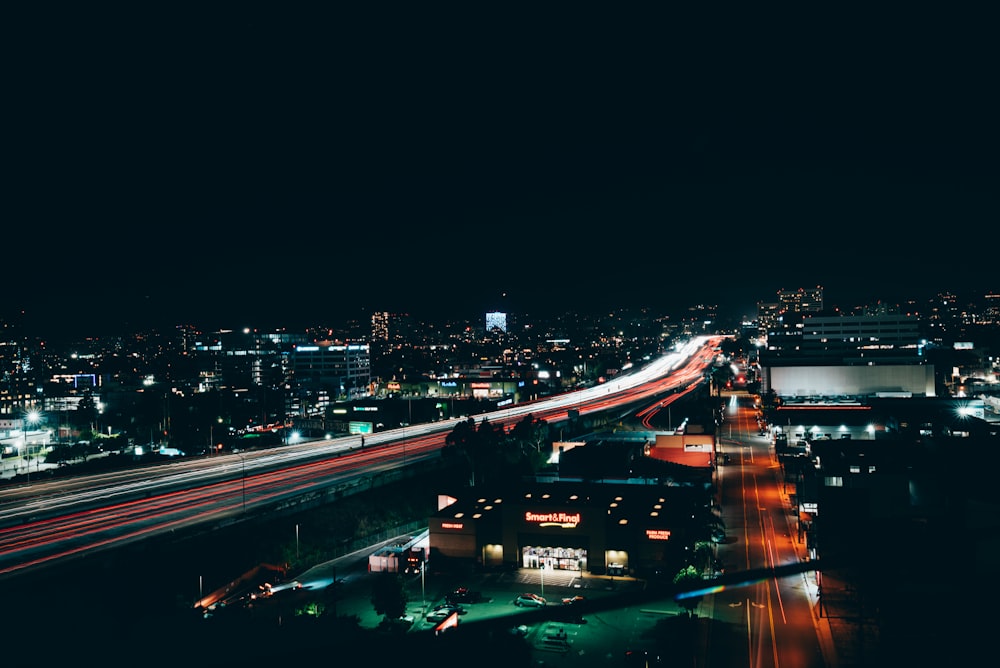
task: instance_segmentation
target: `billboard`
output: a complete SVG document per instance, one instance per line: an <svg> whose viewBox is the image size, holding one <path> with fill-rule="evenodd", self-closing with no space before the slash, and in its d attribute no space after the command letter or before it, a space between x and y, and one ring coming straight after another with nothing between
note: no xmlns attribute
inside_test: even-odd
<svg viewBox="0 0 1000 668"><path fill-rule="evenodd" d="M350 421L348 424L348 430L349 434L370 434L374 431L372 422Z"/></svg>

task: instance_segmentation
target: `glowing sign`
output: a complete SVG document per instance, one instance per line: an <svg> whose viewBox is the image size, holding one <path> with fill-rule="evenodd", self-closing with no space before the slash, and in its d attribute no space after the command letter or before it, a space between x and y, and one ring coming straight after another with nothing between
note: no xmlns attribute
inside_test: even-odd
<svg viewBox="0 0 1000 668"><path fill-rule="evenodd" d="M581 521L581 513L575 513L573 514L562 512L537 513L526 510L524 518L526 522L538 524L540 526L556 526L564 528L575 528Z"/></svg>
<svg viewBox="0 0 1000 668"><path fill-rule="evenodd" d="M401 387L399 383L397 382L391 382L387 383L387 389L394 391L398 391Z"/></svg>
<svg viewBox="0 0 1000 668"><path fill-rule="evenodd" d="M447 522L441 522L441 529L462 529L464 525L463 523Z"/></svg>
<svg viewBox="0 0 1000 668"><path fill-rule="evenodd" d="M470 388L475 389L488 389L491 387L490 383L476 382L472 382L474 383L470 383Z"/></svg>
<svg viewBox="0 0 1000 668"><path fill-rule="evenodd" d="M351 434L370 434L374 432L373 423L369 422L355 421L350 421L348 424L348 432Z"/></svg>
<svg viewBox="0 0 1000 668"><path fill-rule="evenodd" d="M646 529L645 533L649 540L669 540L672 532L668 530Z"/></svg>
<svg viewBox="0 0 1000 668"><path fill-rule="evenodd" d="M434 628L434 634L439 635L449 629L457 627L459 622L457 610L449 615Z"/></svg>

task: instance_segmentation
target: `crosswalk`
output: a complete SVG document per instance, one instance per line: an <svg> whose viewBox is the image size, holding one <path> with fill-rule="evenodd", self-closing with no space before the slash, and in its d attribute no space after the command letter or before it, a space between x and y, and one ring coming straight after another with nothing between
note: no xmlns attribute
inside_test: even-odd
<svg viewBox="0 0 1000 668"><path fill-rule="evenodd" d="M540 569L533 569L523 568L516 571L503 573L497 577L497 583L517 583L527 588L535 590L552 587L567 590L582 589L620 590L637 584L636 579L629 577L618 577L614 578L593 576L585 577L581 572L562 570L546 570L543 575Z"/></svg>
<svg viewBox="0 0 1000 668"><path fill-rule="evenodd" d="M547 570L543 573L540 569L529 569L525 568L511 573L504 574L505 582L515 582L536 587L547 586L557 587L578 588L583 586L579 572L573 571Z"/></svg>

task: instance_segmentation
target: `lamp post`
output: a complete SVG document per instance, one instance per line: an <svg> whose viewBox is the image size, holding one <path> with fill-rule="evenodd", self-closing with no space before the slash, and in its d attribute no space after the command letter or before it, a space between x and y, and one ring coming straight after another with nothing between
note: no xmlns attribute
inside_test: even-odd
<svg viewBox="0 0 1000 668"><path fill-rule="evenodd" d="M299 559L299 524L295 524L296 547L296 559Z"/></svg>
<svg viewBox="0 0 1000 668"><path fill-rule="evenodd" d="M241 461L241 478L242 500L242 511L245 516L246 509L246 491L245 482L246 478L245 467L245 460L243 455L239 453L236 453Z"/></svg>
<svg viewBox="0 0 1000 668"><path fill-rule="evenodd" d="M26 464L26 479L30 482L30 444L28 438L29 425L35 425L39 420L39 413L35 410L31 410L26 413L23 419L22 430L22 435L24 443L24 453Z"/></svg>

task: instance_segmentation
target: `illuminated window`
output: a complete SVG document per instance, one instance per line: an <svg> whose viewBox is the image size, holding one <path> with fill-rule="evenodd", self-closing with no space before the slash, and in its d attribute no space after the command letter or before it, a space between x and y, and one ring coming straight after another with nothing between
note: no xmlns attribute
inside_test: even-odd
<svg viewBox="0 0 1000 668"><path fill-rule="evenodd" d="M842 477L838 476L828 476L824 478L824 485L828 487L843 487L843 481Z"/></svg>

